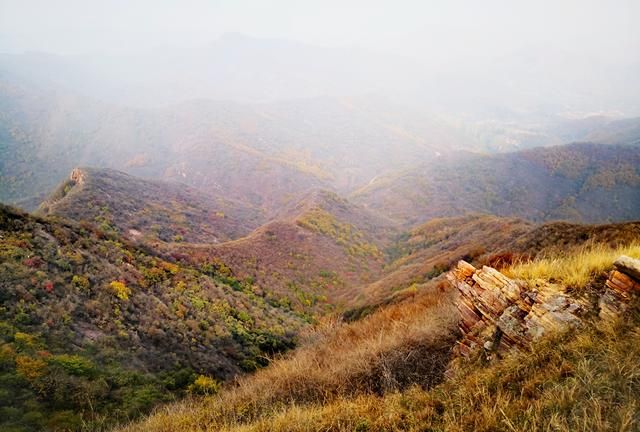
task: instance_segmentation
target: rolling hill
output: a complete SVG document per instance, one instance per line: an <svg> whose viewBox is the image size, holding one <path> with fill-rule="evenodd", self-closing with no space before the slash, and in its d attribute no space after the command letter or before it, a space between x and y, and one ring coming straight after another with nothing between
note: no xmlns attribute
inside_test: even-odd
<svg viewBox="0 0 640 432"><path fill-rule="evenodd" d="M437 218L402 233L385 247L385 265L381 277L372 283L358 286L356 298L344 312L344 317L348 320L358 319L386 305L402 302L424 293L443 291L443 275L461 259L478 266L487 265L501 269L519 262L559 255L566 251L598 245L618 247L640 237L640 222L625 222L597 225L562 222L551 222L536 224L522 219L499 217L483 214L446 218Z"/></svg>
<svg viewBox="0 0 640 432"><path fill-rule="evenodd" d="M383 276L372 283L361 287L358 296L359 307L365 309L380 302L394 301L415 295L418 291L433 288L440 281L439 277L461 259L474 262L495 252L532 229L536 225L517 218L502 218L489 215L476 214L465 216L433 219L398 235L393 241L388 243L385 249L386 263Z"/></svg>
<svg viewBox="0 0 640 432"><path fill-rule="evenodd" d="M434 156L436 147L456 148L464 142L445 122L423 114L403 114L386 100L374 97L333 98L322 97L267 104L246 104L198 99L153 109L131 108L107 104L69 93L30 86L18 79L0 76L0 200L33 210L49 191L76 166L95 166L115 169L146 178L178 181L211 194L222 194L225 198L243 201L271 212L296 201L310 190L320 188L349 191L365 184L378 174L411 164L418 158Z"/></svg>
<svg viewBox="0 0 640 432"><path fill-rule="evenodd" d="M280 213L277 218L260 227L245 237L216 245L200 245L178 244L167 245L172 255L193 262L200 263L214 258L223 261L240 278L250 278L259 286L269 289L290 299L293 308L315 315L322 311L327 312L350 302L354 292L354 287L371 282L380 276L384 262L383 247L398 231L395 224L345 200L333 192L320 190L312 192Z"/></svg>
<svg viewBox="0 0 640 432"><path fill-rule="evenodd" d="M476 212L488 213L500 216L513 216L535 221L562 219L581 222L601 222L637 219L640 212L640 150L635 146L598 145L585 143L545 148L539 148L513 153L488 155L468 154L447 157L398 174L381 177L351 195L350 199L369 208L410 226L432 218L452 216Z"/></svg>
<svg viewBox="0 0 640 432"><path fill-rule="evenodd" d="M250 206L229 200L212 200L211 196L180 184L143 180L115 170L85 168L76 170L42 206L37 217L3 206L0 221L2 248L0 295L3 301L0 320L3 342L0 359L1 387L12 399L1 399L5 424L18 430L79 429L83 423L98 429L143 414L158 404L191 395L217 393L222 382L267 365L272 356L297 346L322 341L291 354L291 362L321 362L329 346L342 359L332 375L353 384L345 394L338 382L317 371L313 377L328 394L346 397L373 392L385 396L389 390L405 390L418 383L428 388L441 382L455 336L451 302L453 294L443 282L443 275L459 259L506 268L518 259L533 259L588 244L625 245L639 237L638 222L599 226L559 223L538 224L520 219L478 214L431 220L402 233L402 225L364 206L350 202L331 191L315 190L279 210L273 219L250 231L261 219ZM279 374L291 383L291 391L307 391L289 374L286 362L262 375ZM570 172L567 167L553 165L554 158L533 151L526 156L557 171ZM328 325L325 334L308 334L309 323ZM293 400L315 402L317 393L297 394ZM431 359L416 370L415 356ZM224 204L225 218L215 215ZM354 324L339 324L341 317ZM387 329L383 339L377 329Z"/></svg>
<svg viewBox="0 0 640 432"><path fill-rule="evenodd" d="M321 310L346 302L355 286L367 283L379 277L384 258L381 250L398 232L397 224L351 203L331 191L317 190L308 193L298 201L282 208L267 222L263 213L248 205L205 194L182 184L141 179L112 169L76 168L40 206L36 214L61 217L92 225L107 234L116 235L150 247L169 259L178 260L200 267L215 262L221 263L242 280L250 279L266 290L288 298L295 310L315 315Z"/></svg>
<svg viewBox="0 0 640 432"><path fill-rule="evenodd" d="M112 169L75 168L67 179L39 206L37 213L43 215L54 215L73 220L95 223L104 230L115 232L134 240L201 243L218 243L243 236L264 222L263 212L250 205L211 194L206 194L190 187L177 183L141 179Z"/></svg>
<svg viewBox="0 0 640 432"><path fill-rule="evenodd" d="M312 189L330 189L346 195L363 188L380 186L380 181L408 172L417 164L439 166L442 159L457 151L490 152L521 149L580 140L611 144L635 144L638 137L638 119L613 120L605 116L568 119L558 114L538 119L487 120L450 115L436 115L424 107L400 104L389 98L374 95L320 96L257 103L189 98L155 107L133 107L103 101L44 80L32 82L23 74L12 71L14 65L2 70L0 62L0 201L33 210L53 187L76 166L108 167L149 179L179 181L207 193L245 202L262 209L268 215L298 200ZM479 212L488 206L474 205ZM495 166L507 172L509 166Z"/></svg>
<svg viewBox="0 0 640 432"><path fill-rule="evenodd" d="M599 315L599 299L611 291L613 262L622 252L640 258L638 222L603 226L552 224L537 227L517 237L527 239L546 233L554 233L545 247L562 247L562 253L504 266L502 274L487 266L469 276L452 272L447 279L468 284L478 283L471 305L491 316L495 309L504 313L496 323L497 328L513 329L518 322L541 323L535 316L510 312L528 301L545 302L544 286L557 296L544 305L549 315L564 316L556 301L571 299L579 325L548 327L532 341L509 350L510 334L506 333L492 346L480 343L467 358L456 355L460 333L468 332L460 306L466 284L457 289L445 282L440 289L423 290L394 304L387 305L351 323L328 321L317 327L294 352L213 396L167 406L142 421L117 429L128 432L152 430L190 432L211 430L240 431L393 430L417 432L423 430L481 430L485 431L546 430L551 422L558 431L620 429L634 431L639 421L636 415L639 384L635 376L637 372L639 313L637 291L629 293L620 312L609 318ZM524 286L531 297L513 296L511 302L496 294L496 284L503 280L511 290ZM477 226L486 228L499 221L479 216ZM433 225L442 233L434 236L446 240L446 220ZM511 280L504 273L523 276L522 266L532 270L525 279ZM578 274L583 283L569 286L564 277ZM460 226L473 226L472 218L451 221ZM425 233L415 232L419 250ZM640 280L628 278L636 291ZM535 244L530 252L546 253ZM474 237L482 237L483 232L467 231ZM472 267L467 262L458 266Z"/></svg>

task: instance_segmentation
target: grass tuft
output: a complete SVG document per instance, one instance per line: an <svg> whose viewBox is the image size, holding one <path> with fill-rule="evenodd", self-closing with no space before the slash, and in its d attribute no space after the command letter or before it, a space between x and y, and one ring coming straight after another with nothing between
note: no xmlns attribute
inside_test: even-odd
<svg viewBox="0 0 640 432"><path fill-rule="evenodd" d="M556 254L514 264L502 271L509 277L531 281L542 279L557 282L570 287L585 287L596 276L612 269L614 260L621 255L625 255L636 258L640 258L640 243L635 242L629 245L613 247L601 244L584 246L577 249L574 253Z"/></svg>

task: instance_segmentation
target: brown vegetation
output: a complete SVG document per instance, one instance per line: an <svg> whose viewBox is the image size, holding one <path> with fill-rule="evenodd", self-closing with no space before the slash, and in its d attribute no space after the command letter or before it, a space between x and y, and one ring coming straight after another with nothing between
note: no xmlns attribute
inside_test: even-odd
<svg viewBox="0 0 640 432"><path fill-rule="evenodd" d="M305 334L302 346L291 355L273 362L270 367L239 381L236 386L228 388L218 396L207 399L197 406L189 402L162 409L140 426L141 430L169 431L188 430L217 430L262 419L291 406L305 406L319 403L330 404L361 395L382 395L406 389L413 385L429 388L441 381L450 355L455 333L455 321L450 297L435 290L404 304L391 306L355 323L344 324L328 319L315 329ZM137 426L129 430L138 430Z"/></svg>
<svg viewBox="0 0 640 432"><path fill-rule="evenodd" d="M72 178L64 181L38 209L38 214L60 216L72 220L93 223L105 231L113 232L136 241L189 242L217 243L245 235L264 221L261 211L245 203L224 198L216 194L206 194L182 184L141 179L112 169L78 168L71 175L82 176L82 183Z"/></svg>
<svg viewBox="0 0 640 432"><path fill-rule="evenodd" d="M524 351L514 351L488 363L483 356L457 362L442 382L430 382L422 386L395 386L378 391L355 380L351 359L358 359L361 352L376 351L377 343L372 346L371 329L382 329L380 339L399 352L412 344L405 334L414 334L416 321L429 322L424 310L416 311L416 304L429 298L421 296L419 301L395 305L377 312L358 322L331 329L331 333L346 341L336 346L333 338L320 337L315 340L323 345L303 347L289 358L274 362L269 368L240 382L238 387L225 390L219 396L199 401L188 401L161 409L145 421L122 429L127 432L147 430L184 432L217 431L235 432L258 431L416 431L433 430L460 431L548 431L635 431L640 425L637 410L640 399L640 367L636 361L640 353L640 306L636 300L622 317L608 322L586 319L581 328L546 336ZM429 340L441 332L441 327L426 326L420 337ZM427 355L413 361L413 367L430 366L432 358ZM406 330L387 333L388 323L397 323ZM344 382L346 391L335 391ZM402 371L402 363L392 363Z"/></svg>
<svg viewBox="0 0 640 432"><path fill-rule="evenodd" d="M542 148L512 153L487 155L467 154L446 157L410 170L382 177L354 193L351 198L357 202L410 226L432 218L457 216L469 212L484 212L500 216L518 217L537 222L555 220L569 220L577 222L598 223L637 219L639 214L640 153L637 147L588 144L584 143Z"/></svg>

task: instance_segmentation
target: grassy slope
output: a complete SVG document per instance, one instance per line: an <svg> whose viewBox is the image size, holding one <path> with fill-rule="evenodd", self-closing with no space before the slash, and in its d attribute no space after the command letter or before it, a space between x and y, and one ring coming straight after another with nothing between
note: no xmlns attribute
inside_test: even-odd
<svg viewBox="0 0 640 432"><path fill-rule="evenodd" d="M422 290L442 285L442 274L451 268L460 258L477 265L488 265L499 268L538 257L555 257L569 249L582 248L592 245L615 247L629 244L630 239L640 238L640 222L633 222L597 225L574 224L563 222L550 222L539 226L519 219L478 214L458 217L434 219L400 235L385 248L387 263L380 279L361 287L352 308L345 312L345 318L354 319L386 304L393 303L414 295ZM604 259L613 259L609 255Z"/></svg>
<svg viewBox="0 0 640 432"><path fill-rule="evenodd" d="M525 221L479 214L459 217L434 219L400 235L385 248L387 263L383 277L363 287L359 295L360 301L370 303L381 300L391 295L402 295L402 291L419 289L446 271L460 259L471 261L490 252L497 250L530 230L533 225Z"/></svg>
<svg viewBox="0 0 640 432"><path fill-rule="evenodd" d="M583 288L597 275L612 269L614 260L621 255L629 256L640 259L640 243L636 242L625 246L613 247L600 244L584 246L570 255L555 253L539 257L531 261L518 262L506 270L506 274L510 277L532 281L537 279L552 280L572 288Z"/></svg>
<svg viewBox="0 0 640 432"><path fill-rule="evenodd" d="M635 303L619 321L608 324L588 317L583 328L564 334L553 335L535 344L530 351L511 354L490 364L478 359L455 364L450 377L440 383L436 380L424 381L419 380L438 370L439 363L434 361L433 354L442 351L430 342L446 340L453 336L451 313L436 300L442 291L421 292L416 298L383 308L362 320L337 327L256 375L245 379L238 388L225 390L217 398L190 401L164 408L143 422L124 428L126 432L142 430L171 431L414 431L435 430L458 431L476 430L480 431L549 430L574 431L637 430L640 425L640 367L636 359L640 353L640 308ZM362 367L354 368L350 360L363 355L377 360L362 363L369 374L385 365L376 382L382 383L407 368L406 358L418 372L403 384L386 387L361 385ZM639 240L640 236L624 236L628 225L618 226L618 237L611 235L615 230L611 225L597 231L587 228L573 231L605 233L607 238L617 237L618 248L606 256L630 252L628 244ZM581 260L592 261L580 249L580 236L565 252L565 265L581 264L585 269L590 266ZM589 290L603 290L603 274L609 264L589 272ZM404 356L419 340L427 343L419 357ZM399 356L381 356L376 346L391 347ZM545 251L531 250L543 261ZM420 325L435 317L441 317L427 326ZM393 332L394 326L402 330Z"/></svg>
<svg viewBox="0 0 640 432"><path fill-rule="evenodd" d="M254 422L244 422L224 428L211 427L206 423L191 425L187 422L174 429L157 428L152 430L263 432L328 431L488 431L636 431L640 425L638 407L640 400L640 367L636 359L640 353L640 321L637 307L627 322L621 322L613 326L592 326L576 335L570 334L546 340L532 347L532 352L512 356L492 365L477 363L464 366L455 377L427 392L418 388L381 397L367 395L308 406L294 405Z"/></svg>
<svg viewBox="0 0 640 432"><path fill-rule="evenodd" d="M214 430L267 417L293 404L329 403L346 398L356 397L360 394L383 394L390 391L405 389L414 382L429 386L441 381L443 369L448 360L455 330L451 303L440 292L432 291L407 304L392 306L348 326L329 319L307 334L303 347L254 375L241 380L238 386L230 388L219 396L197 403L187 401L160 411L146 422L132 427L131 430L198 430L202 427Z"/></svg>

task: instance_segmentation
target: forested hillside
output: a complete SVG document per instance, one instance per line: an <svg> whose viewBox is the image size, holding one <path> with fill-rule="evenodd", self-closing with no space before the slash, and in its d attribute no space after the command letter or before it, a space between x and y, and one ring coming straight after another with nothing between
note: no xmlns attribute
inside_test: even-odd
<svg viewBox="0 0 640 432"><path fill-rule="evenodd" d="M153 406L191 393L214 392L220 381L265 365L268 355L293 347L296 333L309 318L293 311L281 297L254 285L252 280L238 280L223 262L214 260L197 266L160 257L146 246L135 246L113 233L90 224L38 218L2 205L0 209L0 299L0 327L2 342L0 349L0 404L3 415L0 421L2 430L79 430L83 426L99 428L148 412Z"/></svg>
<svg viewBox="0 0 640 432"><path fill-rule="evenodd" d="M180 183L146 180L111 169L75 168L69 175L39 207L37 213L43 215L54 215L78 221L83 221L95 224L105 231L119 234L134 240L147 241L206 243L218 243L245 235L265 221L264 211L239 201L227 199L217 194L205 193Z"/></svg>
<svg viewBox="0 0 640 432"><path fill-rule="evenodd" d="M504 216L515 216L533 221L566 220L590 223L637 219L640 211L640 152L636 146L611 146L586 143L535 149L513 153L490 155L467 154L454 157L444 157L440 160L397 174L381 177L352 195L352 200L410 226L435 217L453 216L471 212L481 212Z"/></svg>

